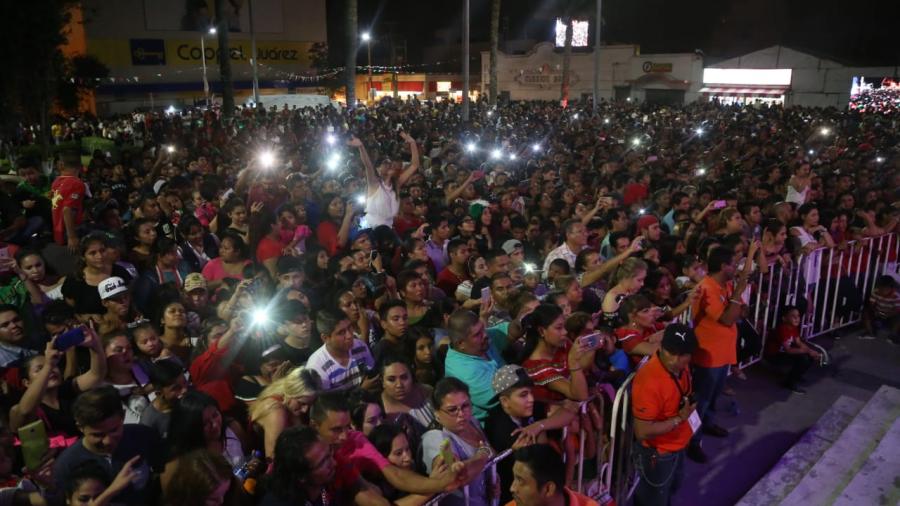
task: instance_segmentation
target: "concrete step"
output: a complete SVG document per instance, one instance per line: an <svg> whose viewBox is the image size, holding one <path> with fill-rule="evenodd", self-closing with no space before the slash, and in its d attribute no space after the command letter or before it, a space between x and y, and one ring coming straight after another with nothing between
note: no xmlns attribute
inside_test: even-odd
<svg viewBox="0 0 900 506"><path fill-rule="evenodd" d="M741 499L737 506L769 506L778 503L801 481L807 472L834 442L864 406L865 402L846 396L841 396L834 403L801 437L782 457L768 473L749 491Z"/></svg>
<svg viewBox="0 0 900 506"><path fill-rule="evenodd" d="M836 440L781 503L785 506L812 505L831 505L857 473L900 414L900 390L883 385L872 397Z"/></svg>
<svg viewBox="0 0 900 506"><path fill-rule="evenodd" d="M860 469L835 502L834 506L883 505L891 505L900 504L900 417L894 421L890 429Z"/></svg>

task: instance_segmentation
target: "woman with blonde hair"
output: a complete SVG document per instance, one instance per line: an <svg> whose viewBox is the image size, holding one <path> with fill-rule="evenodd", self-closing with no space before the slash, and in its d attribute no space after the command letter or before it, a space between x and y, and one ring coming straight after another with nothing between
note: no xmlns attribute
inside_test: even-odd
<svg viewBox="0 0 900 506"><path fill-rule="evenodd" d="M171 479L163 489L163 499L161 503L167 505L186 504L214 506L229 506L241 504L240 485L232 473L232 466L221 456L204 449L197 449L180 456L175 462L175 471Z"/></svg>
<svg viewBox="0 0 900 506"><path fill-rule="evenodd" d="M274 381L262 391L256 401L251 404L249 412L251 422L256 430L262 431L265 453L266 457L273 457L277 440L282 431L290 427L309 424L309 409L315 401L321 386L320 380L317 373L313 370L305 367L298 367L290 371L283 377Z"/></svg>
<svg viewBox="0 0 900 506"><path fill-rule="evenodd" d="M601 307L605 324L613 329L623 325L618 313L620 304L624 298L641 290L648 271L648 266L646 262L638 258L631 257L623 261L613 277L615 284L606 294Z"/></svg>

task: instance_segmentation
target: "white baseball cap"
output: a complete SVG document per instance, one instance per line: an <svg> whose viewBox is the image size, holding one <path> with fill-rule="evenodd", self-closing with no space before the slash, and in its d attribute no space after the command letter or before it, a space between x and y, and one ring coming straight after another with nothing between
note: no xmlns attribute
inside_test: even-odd
<svg viewBox="0 0 900 506"><path fill-rule="evenodd" d="M109 298L128 291L128 288L123 279L119 277L113 276L102 281L98 286L99 295L102 301Z"/></svg>

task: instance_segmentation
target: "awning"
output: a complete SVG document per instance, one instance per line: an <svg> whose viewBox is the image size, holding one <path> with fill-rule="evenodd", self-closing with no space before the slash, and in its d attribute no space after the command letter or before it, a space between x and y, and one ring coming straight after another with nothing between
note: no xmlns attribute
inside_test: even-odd
<svg viewBox="0 0 900 506"><path fill-rule="evenodd" d="M700 93L707 93L715 95L735 96L738 95L765 96L779 96L785 94L789 89L789 87L760 87L708 86L700 89Z"/></svg>

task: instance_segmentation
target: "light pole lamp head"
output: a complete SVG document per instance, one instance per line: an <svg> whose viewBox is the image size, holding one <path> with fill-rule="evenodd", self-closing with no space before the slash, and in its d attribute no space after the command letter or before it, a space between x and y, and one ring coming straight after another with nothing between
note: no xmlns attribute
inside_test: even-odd
<svg viewBox="0 0 900 506"><path fill-rule="evenodd" d="M361 35L361 40L365 42L369 42L371 40L371 36L370 32L363 32Z"/></svg>
<svg viewBox="0 0 900 506"><path fill-rule="evenodd" d="M214 35L217 34L217 28L214 26L213 26L209 28L208 32L210 35Z"/></svg>

